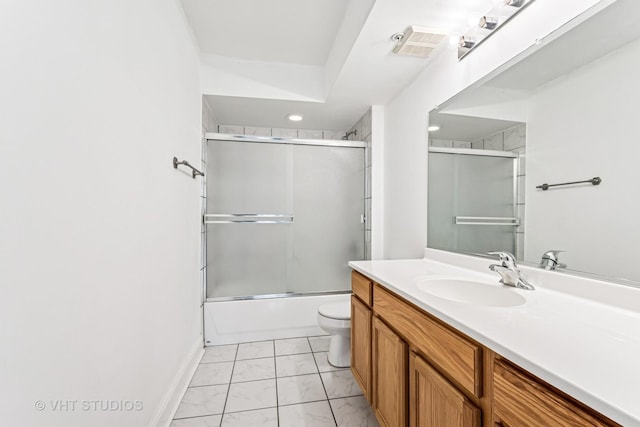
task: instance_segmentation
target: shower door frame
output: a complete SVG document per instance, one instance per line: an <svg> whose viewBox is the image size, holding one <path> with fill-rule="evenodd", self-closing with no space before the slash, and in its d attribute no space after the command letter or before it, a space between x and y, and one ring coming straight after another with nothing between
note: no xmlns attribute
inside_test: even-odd
<svg viewBox="0 0 640 427"><path fill-rule="evenodd" d="M206 157L208 150L208 145L209 141L224 141L253 142L275 144L318 146L356 148L368 149L364 141L344 140L307 139L231 134L207 132L205 135L205 148L203 151L203 162L206 163ZM204 233L202 239L202 258L206 264L202 274L202 303L209 302L237 301L248 300L258 300L278 298L287 298L311 296L332 295L351 293L351 290L343 290L308 292L294 292L238 296L213 297L211 298L207 297L207 253L208 233L206 232L207 216L206 209L207 185L206 179L203 186L203 200L202 221ZM366 172L364 175L363 202L367 184L367 176ZM363 156L364 167L366 170L366 150ZM368 218L364 218L365 208L363 205L363 220L368 222ZM363 232L363 241L365 238L365 233Z"/></svg>
<svg viewBox="0 0 640 427"><path fill-rule="evenodd" d="M433 147L429 146L427 152L432 153L478 156L493 157L509 158L513 160L513 183L512 187L513 193L513 218L517 219L516 223L512 224L499 224L516 227L520 225L520 218L518 218L518 154L510 151L489 150L479 149L457 148ZM517 251L517 233L514 228L513 239L514 255ZM427 248L429 248L428 236L427 238ZM463 254L468 252L459 252Z"/></svg>

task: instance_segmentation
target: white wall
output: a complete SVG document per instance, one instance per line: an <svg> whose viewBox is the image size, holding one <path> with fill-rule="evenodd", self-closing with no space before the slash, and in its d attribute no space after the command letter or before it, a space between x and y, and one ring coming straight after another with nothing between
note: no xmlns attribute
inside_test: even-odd
<svg viewBox="0 0 640 427"><path fill-rule="evenodd" d="M0 16L0 118L0 193L2 197L0 216L0 343L0 389L1 425L28 426L106 426L147 425L152 422L177 375L200 342L199 243L199 182L170 165L174 155L198 164L200 135L201 105L197 55L177 0L64 0L31 2L4 2ZM143 411L83 410L81 401L86 400L142 400ZM78 400L77 406L54 411L54 400ZM36 411L36 400L44 401L46 409Z"/></svg>
<svg viewBox="0 0 640 427"><path fill-rule="evenodd" d="M576 0L569 2L551 2L539 1L534 3L459 63L455 50L446 50L432 61L416 80L385 106L385 160L384 183L385 187L384 258L422 258L427 236L426 156L428 111L471 84L479 80L566 22L592 6L611 3L611 0Z"/></svg>
<svg viewBox="0 0 640 427"><path fill-rule="evenodd" d="M634 83L632 76L640 75L640 41L636 41L595 62L584 67L546 87L531 99L529 108L527 152L528 174L527 180L526 257L528 262L539 262L542 254L551 249L567 250L560 258L569 268L617 277L640 280L636 258L637 244L640 240L640 228L637 223L640 206L636 188L640 178L638 163L640 156L640 146L637 142L638 100L640 96L640 86ZM535 189L535 185L585 180L599 175L604 182L599 186L586 185L553 189L545 192Z"/></svg>

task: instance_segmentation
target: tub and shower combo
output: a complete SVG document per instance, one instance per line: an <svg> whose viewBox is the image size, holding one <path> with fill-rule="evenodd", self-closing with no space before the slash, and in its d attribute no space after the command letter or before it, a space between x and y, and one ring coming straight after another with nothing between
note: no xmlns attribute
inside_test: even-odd
<svg viewBox="0 0 640 427"><path fill-rule="evenodd" d="M205 345L214 345L325 334L318 324L318 308L324 304L340 302L347 305L350 292L350 269L347 261L365 259L365 143L357 141L305 140L208 133L202 163L206 171L203 196L203 292Z"/></svg>

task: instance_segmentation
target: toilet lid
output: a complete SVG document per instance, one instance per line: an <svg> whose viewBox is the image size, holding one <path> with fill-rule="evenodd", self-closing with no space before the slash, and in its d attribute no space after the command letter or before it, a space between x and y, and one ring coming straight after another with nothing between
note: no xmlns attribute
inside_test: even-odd
<svg viewBox="0 0 640 427"><path fill-rule="evenodd" d="M323 316L330 318L344 320L348 320L351 318L350 301L344 301L346 302L341 302L321 305L318 309L318 312Z"/></svg>

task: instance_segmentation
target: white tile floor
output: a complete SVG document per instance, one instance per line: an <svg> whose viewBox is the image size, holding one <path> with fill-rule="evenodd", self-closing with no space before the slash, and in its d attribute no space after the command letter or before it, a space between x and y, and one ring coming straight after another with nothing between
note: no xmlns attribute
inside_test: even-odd
<svg viewBox="0 0 640 427"><path fill-rule="evenodd" d="M378 423L349 369L337 369L327 362L329 336L320 336L266 341L211 347L207 348L177 411L170 427L326 427L378 427Z"/></svg>

